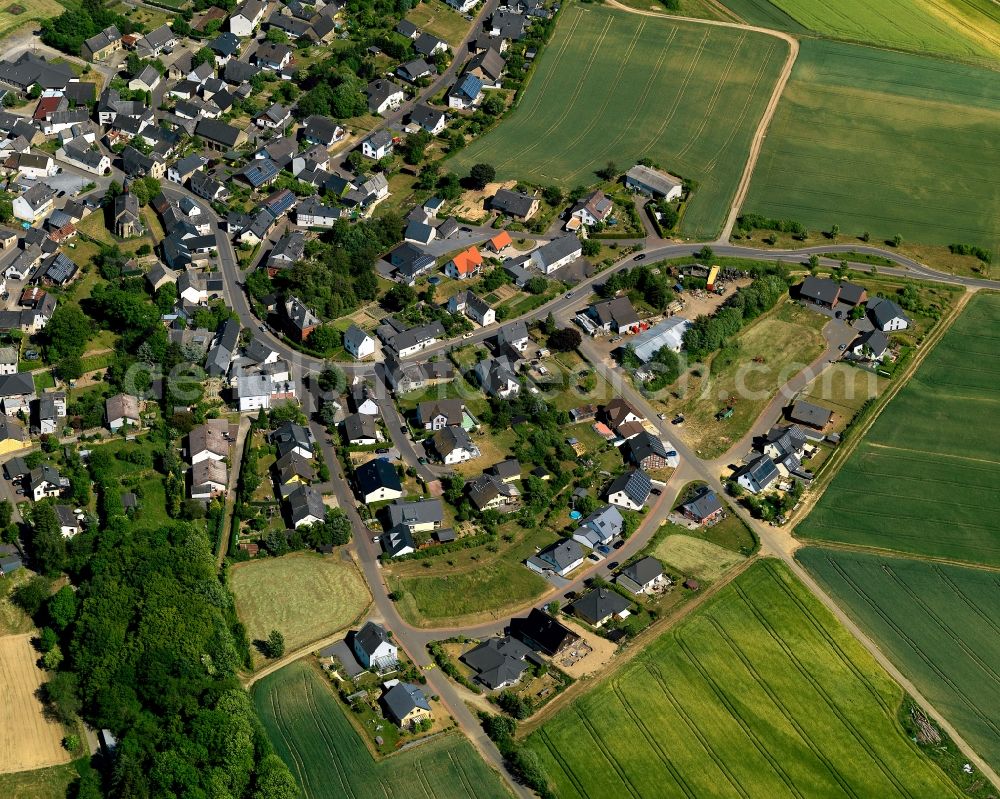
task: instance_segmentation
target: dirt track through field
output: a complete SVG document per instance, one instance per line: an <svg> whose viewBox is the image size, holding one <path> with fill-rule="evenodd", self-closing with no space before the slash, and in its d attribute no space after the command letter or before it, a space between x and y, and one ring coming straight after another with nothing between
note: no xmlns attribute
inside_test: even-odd
<svg viewBox="0 0 1000 799"><path fill-rule="evenodd" d="M789 45L789 52L760 121L752 139L746 163L724 226L717 241L728 242L741 207L746 197L754 170L768 129L789 78L799 51L799 44L796 38L787 33L767 28L731 22L680 17L654 11L647 11L630 8L615 0L607 0L607 5L623 12L644 16L659 17L760 33L781 39Z"/></svg>
<svg viewBox="0 0 1000 799"><path fill-rule="evenodd" d="M61 747L62 729L60 725L45 718L42 705L35 693L44 681L44 673L36 664L38 654L31 645L31 633L0 637L0 772L9 773L62 764L69 761L69 753Z"/></svg>

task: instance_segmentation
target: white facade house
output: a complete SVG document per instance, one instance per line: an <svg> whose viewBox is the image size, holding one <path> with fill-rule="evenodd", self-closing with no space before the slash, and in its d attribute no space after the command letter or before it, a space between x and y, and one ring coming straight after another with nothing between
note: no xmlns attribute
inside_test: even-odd
<svg viewBox="0 0 1000 799"><path fill-rule="evenodd" d="M394 144L392 136L388 131L381 130L374 133L364 140L362 144L362 154L367 158L374 160L378 160L392 154Z"/></svg>
<svg viewBox="0 0 1000 799"><path fill-rule="evenodd" d="M386 630L380 625L369 621L355 634L353 644L354 653L359 663L367 669L380 668L384 665L396 663L398 659L398 648L392 642Z"/></svg>
<svg viewBox="0 0 1000 799"><path fill-rule="evenodd" d="M250 37L262 21L266 8L266 4L260 0L247 0L235 9L229 20L229 31L242 38Z"/></svg>
<svg viewBox="0 0 1000 799"><path fill-rule="evenodd" d="M374 354L375 350L375 341L373 337L368 334L356 325L352 325L344 334L344 349L355 358L359 360Z"/></svg>
<svg viewBox="0 0 1000 799"><path fill-rule="evenodd" d="M478 4L478 0L446 0L447 4L448 5L457 11L464 14L472 10Z"/></svg>

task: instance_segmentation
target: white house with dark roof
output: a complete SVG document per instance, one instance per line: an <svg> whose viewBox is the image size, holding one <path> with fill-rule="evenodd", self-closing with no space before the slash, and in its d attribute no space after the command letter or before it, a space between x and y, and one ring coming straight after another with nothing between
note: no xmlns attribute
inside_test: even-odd
<svg viewBox="0 0 1000 799"><path fill-rule="evenodd" d="M360 360L373 355L375 351L375 339L355 324L353 324L345 331L343 341L345 350L354 358Z"/></svg>
<svg viewBox="0 0 1000 799"><path fill-rule="evenodd" d="M398 660L398 648L392 641L386 629L379 624L369 621L353 636L353 647L354 653L360 664L367 669L384 670L394 667Z"/></svg>
<svg viewBox="0 0 1000 799"><path fill-rule="evenodd" d="M580 566L584 559L583 549L578 541L571 539L564 539L542 550L525 561L528 568L540 574L553 573L564 577Z"/></svg>
<svg viewBox="0 0 1000 799"><path fill-rule="evenodd" d="M498 342L502 345L506 345L518 352L523 352L527 347L529 342L529 338L526 324L522 319L508 324L501 327L498 336Z"/></svg>
<svg viewBox="0 0 1000 799"><path fill-rule="evenodd" d="M867 301L866 309L867 314L873 325L882 332L890 332L903 330L909 327L910 319L898 304L890 300L879 297L874 297Z"/></svg>
<svg viewBox="0 0 1000 799"><path fill-rule="evenodd" d="M623 568L615 579L615 583L633 594L651 593L660 586L669 584L670 580L664 573L661 563L655 557L645 557Z"/></svg>
<svg viewBox="0 0 1000 799"><path fill-rule="evenodd" d="M556 238L532 252L530 258L531 263L546 275L550 274L563 266L568 265L582 256L582 243L578 237L570 235Z"/></svg>
<svg viewBox="0 0 1000 799"><path fill-rule="evenodd" d="M606 545L616 537L621 535L624 529L624 520L618 508L611 505L607 505L596 510L588 516L582 519L579 526L572 536L573 540L592 549L602 545Z"/></svg>
<svg viewBox="0 0 1000 799"><path fill-rule="evenodd" d="M765 455L760 455L736 471L733 476L741 487L753 494L760 493L767 490L781 477L777 467L772 459Z"/></svg>
<svg viewBox="0 0 1000 799"><path fill-rule="evenodd" d="M636 469L618 476L610 485L607 492L607 501L613 505L635 511L642 509L650 497L652 490L652 480L642 469Z"/></svg>

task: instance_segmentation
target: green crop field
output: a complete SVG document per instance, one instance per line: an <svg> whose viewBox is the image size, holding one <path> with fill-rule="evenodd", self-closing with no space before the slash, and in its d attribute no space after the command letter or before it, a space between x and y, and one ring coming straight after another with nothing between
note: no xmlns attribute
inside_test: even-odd
<svg viewBox="0 0 1000 799"><path fill-rule="evenodd" d="M500 178L571 187L596 182L595 172L612 160L622 171L647 156L664 169L699 184L682 222L684 233L694 237L714 237L721 228L748 156L749 146L788 50L785 42L769 36L725 28L642 17L590 5L573 5L563 9L552 42L546 47L519 105L500 126L463 149L448 164L461 175L477 162L493 163Z"/></svg>
<svg viewBox="0 0 1000 799"><path fill-rule="evenodd" d="M229 582L235 597L237 612L251 639L264 639L273 628L284 634L287 651L291 651L327 636L350 625L368 606L370 594L364 581L354 564L338 556L325 556L314 553L297 553L278 558L264 558L235 566L230 570Z"/></svg>
<svg viewBox="0 0 1000 799"><path fill-rule="evenodd" d="M528 739L528 745L537 752L559 797L810 797L936 797L959 796L943 773L923 757L898 726L896 715L903 693L860 646L779 563L764 560L747 571L709 602L661 638L610 679L556 715Z"/></svg>
<svg viewBox="0 0 1000 799"><path fill-rule="evenodd" d="M858 621L931 703L948 718L972 747L996 768L1000 766L1000 582L995 572L859 553L810 547L800 550L796 556L827 587L833 597Z"/></svg>
<svg viewBox="0 0 1000 799"><path fill-rule="evenodd" d="M965 58L986 60L1000 56L1000 7L990 0L841 0L835 3L821 0L723 0L726 6L753 24L772 26L791 31L806 29L829 36L920 52L937 53Z"/></svg>
<svg viewBox="0 0 1000 799"><path fill-rule="evenodd" d="M283 668L255 683L252 693L258 714L274 747L296 777L306 799L405 799L416 796L438 799L505 799L509 796L498 775L489 769L471 744L459 734L445 734L415 748L376 762L347 718L329 683L315 667L300 661Z"/></svg>
<svg viewBox="0 0 1000 799"><path fill-rule="evenodd" d="M742 211L798 221L811 230L828 230L837 223L845 234L859 235L868 230L877 242L900 234L905 241L944 245L967 242L1000 252L1000 196L995 175L1000 174L1000 152L996 142L1000 121L1000 81L993 71L927 57L821 40L805 40L769 130Z"/></svg>
<svg viewBox="0 0 1000 799"><path fill-rule="evenodd" d="M795 529L799 538L837 542L1000 566L1000 426L992 422L995 407L1000 400L1000 294L981 294L974 297L904 388L894 397L838 473L808 517Z"/></svg>

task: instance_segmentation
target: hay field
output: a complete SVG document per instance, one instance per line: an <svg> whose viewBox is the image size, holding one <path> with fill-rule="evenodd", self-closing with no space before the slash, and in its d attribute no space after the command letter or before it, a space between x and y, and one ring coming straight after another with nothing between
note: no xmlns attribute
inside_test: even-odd
<svg viewBox="0 0 1000 799"><path fill-rule="evenodd" d="M705 540L688 535L678 534L667 536L656 548L652 555L662 562L672 567L683 577L692 576L702 580L714 580L745 559L742 555Z"/></svg>
<svg viewBox="0 0 1000 799"><path fill-rule="evenodd" d="M677 175L699 183L681 226L687 236L711 238L720 230L748 155L750 140L765 108L787 50L787 44L769 36L730 29L637 16L590 5L573 5L561 11L555 34L543 52L518 106L501 125L465 148L446 164L461 175L479 161L494 164L499 178L570 188L596 182L595 172L612 160L623 171L645 156Z"/></svg>
<svg viewBox="0 0 1000 799"><path fill-rule="evenodd" d="M262 723L277 752L288 765L298 782L306 799L406 799L417 795L438 799L505 799L509 796L498 775L491 771L466 739L459 734L445 734L413 749L376 762L348 719L328 680L313 665L299 660L258 681L252 689L253 700Z"/></svg>
<svg viewBox="0 0 1000 799"><path fill-rule="evenodd" d="M337 555L325 556L314 553L295 553L278 558L265 558L236 565L230 570L229 581L235 597L238 617L246 625L249 639L264 639L272 629L278 629L285 637L286 648L289 652L333 633L349 625L363 612L370 602L370 593L355 565Z"/></svg>
<svg viewBox="0 0 1000 799"><path fill-rule="evenodd" d="M1000 8L990 0L841 0L835 3L819 0L724 0L726 6L755 24L771 25L795 31L784 22L786 17L802 28L828 36L919 52L934 53L969 59L986 60L1000 58Z"/></svg>
<svg viewBox="0 0 1000 799"><path fill-rule="evenodd" d="M831 541L996 566L1000 563L1000 425L993 423L1000 396L1000 294L980 294L973 298L909 381L884 410L826 490L808 517L796 528L796 535L807 540Z"/></svg>
<svg viewBox="0 0 1000 799"><path fill-rule="evenodd" d="M929 701L948 718L975 750L996 768L1000 766L1000 583L995 572L861 553L810 547L799 550L796 557L824 584L834 598L872 636Z"/></svg>
<svg viewBox="0 0 1000 799"><path fill-rule="evenodd" d="M67 763L70 759L69 754L61 745L63 734L61 726L45 717L42 704L34 694L45 680L44 673L36 664L38 654L31 645L31 633L0 637L0 772L18 772Z"/></svg>
<svg viewBox="0 0 1000 799"><path fill-rule="evenodd" d="M996 72L928 57L821 40L803 40L793 72L771 124L742 211L798 221L811 230L828 230L836 223L847 236L869 231L875 243L900 234L905 241L940 245L967 243L985 247L1000 255L1000 148L996 145L1000 123L1000 83Z"/></svg>
<svg viewBox="0 0 1000 799"><path fill-rule="evenodd" d="M608 680L564 709L529 737L560 799L591 797L671 798L676 797L810 797L956 797L960 795L938 768L925 759L897 725L896 714L903 694L858 643L833 618L777 561L757 563Z"/></svg>

